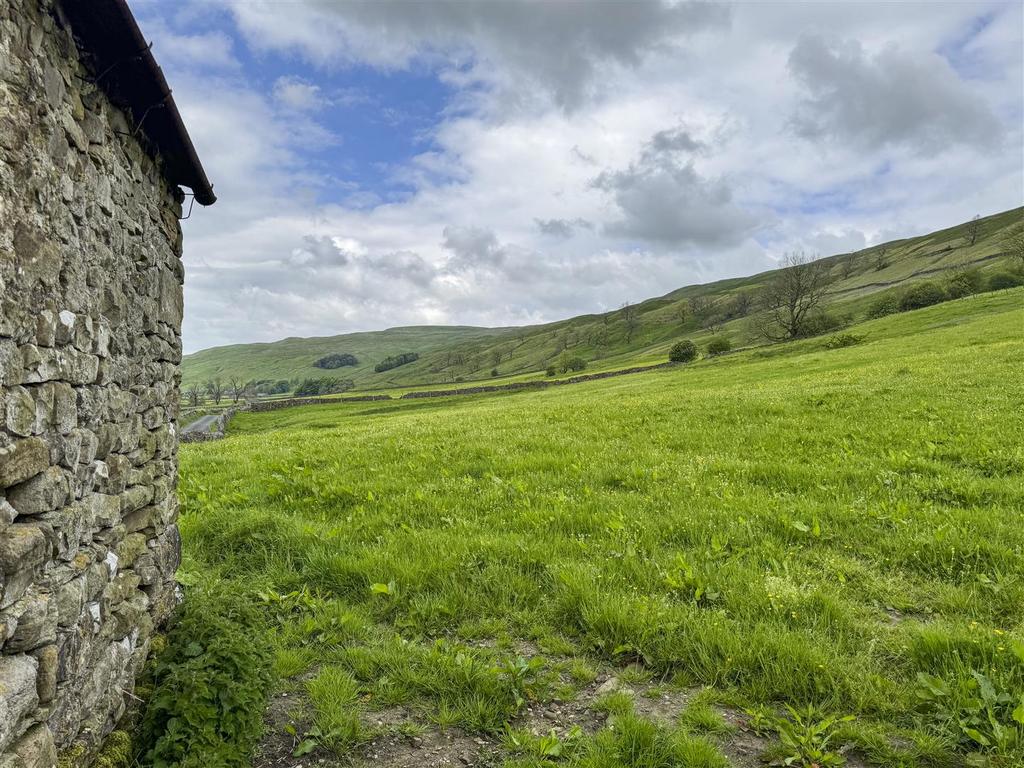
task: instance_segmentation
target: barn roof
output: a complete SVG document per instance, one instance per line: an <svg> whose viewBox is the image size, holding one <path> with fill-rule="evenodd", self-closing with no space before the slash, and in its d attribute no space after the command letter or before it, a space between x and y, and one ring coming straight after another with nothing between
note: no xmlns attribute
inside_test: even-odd
<svg viewBox="0 0 1024 768"><path fill-rule="evenodd" d="M112 101L130 113L138 130L144 134L162 159L165 177L173 184L190 188L199 204L212 205L216 198L176 106L167 83L125 0L59 0L60 7L83 56L100 86Z"/></svg>

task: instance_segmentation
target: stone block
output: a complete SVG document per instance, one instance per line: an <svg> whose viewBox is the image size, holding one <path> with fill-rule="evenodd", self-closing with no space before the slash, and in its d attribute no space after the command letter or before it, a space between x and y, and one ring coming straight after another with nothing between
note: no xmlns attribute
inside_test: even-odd
<svg viewBox="0 0 1024 768"><path fill-rule="evenodd" d="M20 386L16 386L7 391L5 399L5 423L8 430L15 435L26 437L32 435L35 422L35 404L28 390Z"/></svg>
<svg viewBox="0 0 1024 768"><path fill-rule="evenodd" d="M86 580L84 576L80 576L60 586L57 591L55 600L58 613L58 626L64 628L73 627L78 621L84 609Z"/></svg>
<svg viewBox="0 0 1024 768"><path fill-rule="evenodd" d="M21 383L23 376L22 356L16 343L12 339L0 338L0 386L13 386Z"/></svg>
<svg viewBox="0 0 1024 768"><path fill-rule="evenodd" d="M89 353L85 353L70 347L56 348L43 348L25 344L22 349L23 355L22 363L24 367L23 383L40 383L48 381L62 381L77 385L83 385L95 382L98 370L99 358Z"/></svg>
<svg viewBox="0 0 1024 768"><path fill-rule="evenodd" d="M25 282L30 285L37 283L50 288L56 287L60 271L60 254L55 244L31 224L25 221L18 221L15 226L13 243L16 258L23 273Z"/></svg>
<svg viewBox="0 0 1024 768"><path fill-rule="evenodd" d="M37 693L41 704L48 704L54 697L56 693L59 653L55 642L33 650L31 654L38 661L37 684Z"/></svg>
<svg viewBox="0 0 1024 768"><path fill-rule="evenodd" d="M39 312L37 316L35 343L39 346L52 347L56 340L57 315L52 311L47 309Z"/></svg>
<svg viewBox="0 0 1024 768"><path fill-rule="evenodd" d="M150 504L153 498L153 490L151 486L137 485L128 488L120 497L121 515L124 516L139 509Z"/></svg>
<svg viewBox="0 0 1024 768"><path fill-rule="evenodd" d="M115 525L121 521L121 500L119 496L96 493L91 496L92 517L96 528L105 528Z"/></svg>
<svg viewBox="0 0 1024 768"><path fill-rule="evenodd" d="M54 768L57 764L58 756L52 732L45 724L37 724L28 729L22 737L15 742L11 750L12 754L20 761L15 764L19 768Z"/></svg>
<svg viewBox="0 0 1024 768"><path fill-rule="evenodd" d="M36 682L38 666L37 659L27 655L0 655L0 754L20 735L21 720L33 712L39 704Z"/></svg>
<svg viewBox="0 0 1024 768"><path fill-rule="evenodd" d="M5 529L0 535L0 573L9 574L33 569L45 562L49 555L49 544L45 531L37 524L16 522Z"/></svg>
<svg viewBox="0 0 1024 768"><path fill-rule="evenodd" d="M17 628L4 647L4 653L20 653L32 650L46 644L55 643L58 616L56 603L48 592L36 591L26 596L9 608L17 617Z"/></svg>
<svg viewBox="0 0 1024 768"><path fill-rule="evenodd" d="M68 477L60 467L50 467L28 480L9 488L7 492L8 502L22 515L31 515L58 509L68 501L71 489Z"/></svg>
<svg viewBox="0 0 1024 768"><path fill-rule="evenodd" d="M5 496L0 496L0 532L1 532L14 522L16 518L17 512L6 500Z"/></svg>
<svg viewBox="0 0 1024 768"><path fill-rule="evenodd" d="M49 465L49 448L43 440L35 437L29 437L17 441L5 448L0 448L0 488L6 488L23 482L43 472Z"/></svg>

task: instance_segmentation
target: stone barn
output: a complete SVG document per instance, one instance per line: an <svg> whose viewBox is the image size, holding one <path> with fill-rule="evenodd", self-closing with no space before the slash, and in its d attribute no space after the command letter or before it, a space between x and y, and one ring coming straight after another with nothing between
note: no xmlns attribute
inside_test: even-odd
<svg viewBox="0 0 1024 768"><path fill-rule="evenodd" d="M83 764L122 715L150 646L153 630L175 606L180 543L176 522L177 432L183 270L180 221L194 202L207 206L216 200L158 66L124 0L1 0L0 5L0 768L31 768Z"/></svg>

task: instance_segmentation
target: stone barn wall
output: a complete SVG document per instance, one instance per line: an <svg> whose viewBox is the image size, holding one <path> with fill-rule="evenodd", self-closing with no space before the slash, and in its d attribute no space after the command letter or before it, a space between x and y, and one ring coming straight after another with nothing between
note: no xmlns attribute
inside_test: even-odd
<svg viewBox="0 0 1024 768"><path fill-rule="evenodd" d="M120 111L92 83L71 38L53 14L53 0L5 0L0 3L0 768L52 766L57 750L83 756L114 726L149 648L152 629L174 608L179 541L176 525L177 421L183 267L180 258L180 192L168 183Z"/></svg>

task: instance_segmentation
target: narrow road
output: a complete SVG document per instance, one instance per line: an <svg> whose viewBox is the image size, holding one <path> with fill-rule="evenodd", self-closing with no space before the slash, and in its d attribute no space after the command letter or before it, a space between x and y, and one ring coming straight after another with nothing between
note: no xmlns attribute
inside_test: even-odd
<svg viewBox="0 0 1024 768"><path fill-rule="evenodd" d="M218 418L217 415L206 415L189 424L182 429L182 434L197 432L204 432L208 431L212 423Z"/></svg>

